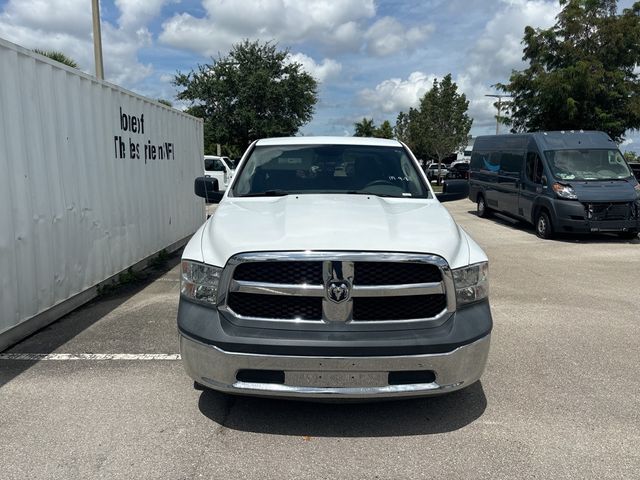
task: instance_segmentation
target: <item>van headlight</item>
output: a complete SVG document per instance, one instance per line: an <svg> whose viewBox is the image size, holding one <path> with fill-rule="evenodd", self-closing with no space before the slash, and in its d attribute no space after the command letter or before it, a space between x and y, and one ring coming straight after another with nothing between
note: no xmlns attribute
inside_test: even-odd
<svg viewBox="0 0 640 480"><path fill-rule="evenodd" d="M186 260L181 261L181 294L188 298L198 302L214 305L216 305L217 301L218 286L220 278L222 272L222 268L212 266L197 262Z"/></svg>
<svg viewBox="0 0 640 480"><path fill-rule="evenodd" d="M488 297L489 286L488 281L488 262L482 262L458 269L452 270L455 287L457 306L459 307L482 300Z"/></svg>
<svg viewBox="0 0 640 480"><path fill-rule="evenodd" d="M552 186L553 191L557 194L559 198L570 200L577 200L577 195L574 189L569 185L558 183L553 183Z"/></svg>

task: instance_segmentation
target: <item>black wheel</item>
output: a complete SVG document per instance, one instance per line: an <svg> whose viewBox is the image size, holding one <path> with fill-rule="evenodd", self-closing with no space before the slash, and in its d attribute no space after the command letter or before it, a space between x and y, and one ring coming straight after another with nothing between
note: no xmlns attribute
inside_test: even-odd
<svg viewBox="0 0 640 480"><path fill-rule="evenodd" d="M548 239L552 238L554 233L552 224L548 214L546 211L540 211L537 216L535 223L536 232L537 236L543 239Z"/></svg>
<svg viewBox="0 0 640 480"><path fill-rule="evenodd" d="M477 200L477 213L478 217L485 218L487 218L490 214L490 209L487 207L485 199L483 195L478 195Z"/></svg>
<svg viewBox="0 0 640 480"><path fill-rule="evenodd" d="M638 232L634 230L630 231L628 231L618 232L619 237L623 238L624 239L632 240L638 238Z"/></svg>
<svg viewBox="0 0 640 480"><path fill-rule="evenodd" d="M193 384L194 389L199 391L203 391L207 390L207 387L205 385L201 384L198 382L194 381L194 386Z"/></svg>

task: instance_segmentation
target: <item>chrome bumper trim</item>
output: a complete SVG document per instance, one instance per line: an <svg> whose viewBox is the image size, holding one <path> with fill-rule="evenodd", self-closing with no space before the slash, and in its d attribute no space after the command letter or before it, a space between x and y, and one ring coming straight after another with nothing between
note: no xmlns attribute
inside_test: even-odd
<svg viewBox="0 0 640 480"><path fill-rule="evenodd" d="M184 366L188 374L196 381L215 390L235 394L299 398L354 399L403 397L439 394L454 391L471 385L481 377L487 360L490 343L490 334L473 343L458 348L448 353L404 356L358 357L326 357L270 355L227 352L214 346L204 344L180 334L180 347ZM437 377L433 383L393 385L382 385L359 387L318 387L269 383L253 383L237 381L236 374L240 369L279 370L285 371L285 383L288 372L375 372L431 370Z"/></svg>

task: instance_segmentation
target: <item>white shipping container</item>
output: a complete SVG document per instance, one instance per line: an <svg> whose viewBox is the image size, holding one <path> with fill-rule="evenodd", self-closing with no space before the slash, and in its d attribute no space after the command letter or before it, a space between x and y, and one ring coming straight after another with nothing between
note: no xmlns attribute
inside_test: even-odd
<svg viewBox="0 0 640 480"><path fill-rule="evenodd" d="M204 203L193 194L194 178L202 175L203 143L203 121L58 63L0 39L0 351L9 344L50 322L94 296L97 284L166 248L175 247L193 234L204 220Z"/></svg>

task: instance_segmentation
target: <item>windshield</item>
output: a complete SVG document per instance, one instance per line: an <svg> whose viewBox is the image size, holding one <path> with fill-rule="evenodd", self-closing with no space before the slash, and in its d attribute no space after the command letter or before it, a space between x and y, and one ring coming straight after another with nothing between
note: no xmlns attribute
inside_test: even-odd
<svg viewBox="0 0 640 480"><path fill-rule="evenodd" d="M625 160L618 150L559 150L545 152L547 160L553 176L560 180L594 181L626 179L633 176Z"/></svg>
<svg viewBox="0 0 640 480"><path fill-rule="evenodd" d="M309 193L370 194L380 196L398 197L429 198L429 191L423 183L412 161L403 147L360 146L356 145L294 145L290 146L258 146L254 148L241 170L233 189L233 195L240 196L282 195L297 193Z"/></svg>

